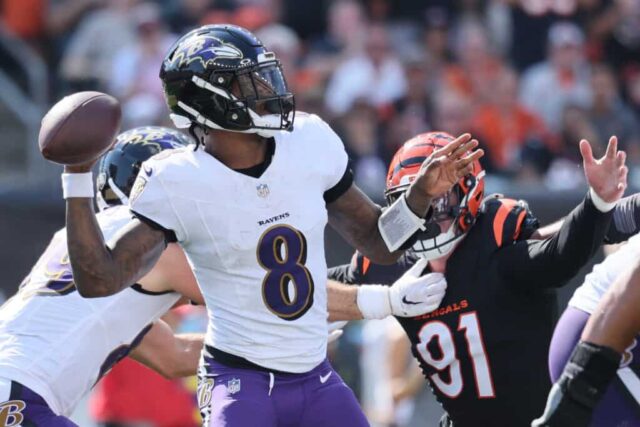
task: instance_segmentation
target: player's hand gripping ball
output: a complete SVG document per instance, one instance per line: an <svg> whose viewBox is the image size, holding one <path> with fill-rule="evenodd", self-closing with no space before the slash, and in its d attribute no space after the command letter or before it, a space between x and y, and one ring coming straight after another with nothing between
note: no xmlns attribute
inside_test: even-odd
<svg viewBox="0 0 640 427"><path fill-rule="evenodd" d="M52 107L42 119L39 137L39 147L42 154L48 160L65 165L77 165L90 162L97 159L111 147L120 128L121 118L121 110L119 102L112 96L99 92L78 92L64 98Z"/></svg>

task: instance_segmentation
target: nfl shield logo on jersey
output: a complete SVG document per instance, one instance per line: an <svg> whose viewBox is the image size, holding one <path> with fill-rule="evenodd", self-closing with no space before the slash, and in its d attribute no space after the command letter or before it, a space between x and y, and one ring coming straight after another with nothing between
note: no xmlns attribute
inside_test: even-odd
<svg viewBox="0 0 640 427"><path fill-rule="evenodd" d="M241 380L237 378L233 378L227 382L227 391L229 395L234 394L240 391L241 385Z"/></svg>
<svg viewBox="0 0 640 427"><path fill-rule="evenodd" d="M270 193L269 187L265 184L260 184L256 186L257 192L259 197L264 198L266 198Z"/></svg>

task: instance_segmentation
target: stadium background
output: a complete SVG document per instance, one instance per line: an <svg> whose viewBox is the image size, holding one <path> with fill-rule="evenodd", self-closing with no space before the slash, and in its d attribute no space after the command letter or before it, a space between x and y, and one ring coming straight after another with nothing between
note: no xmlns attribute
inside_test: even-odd
<svg viewBox="0 0 640 427"><path fill-rule="evenodd" d="M199 24L229 22L252 29L280 57L300 110L317 113L330 122L342 137L350 155L358 186L381 203L386 165L396 148L408 137L427 130L443 130L455 134L471 130L486 150L487 190L525 198L544 224L565 214L581 199L585 189L576 143L586 136L601 154L609 135L617 134L628 155L630 191L640 188L640 0L236 0L0 0L0 251L1 291L10 297L46 245L51 233L65 222L59 186L59 168L40 159L36 143L40 119L50 105L65 94L79 90L102 90L119 97L124 109L123 129L140 125L169 124L157 72L166 48L178 35ZM419 389L416 399L397 400L397 391L413 368L410 358L391 358L388 349L397 348L407 354L392 322L352 323L331 353L337 367L358 395L375 426L433 425L441 412L426 390ZM188 426L189 421L161 424L139 420L144 411L158 416L177 400L156 394L161 387L147 386L124 397L140 422L121 425L138 426ZM327 257L329 265L347 262L352 251L333 231L327 230ZM170 320L182 331L200 328L197 314L183 313ZM76 418L82 427L93 425L84 404ZM561 292L562 305L580 280L580 276ZM118 375L141 379L138 366ZM115 381L104 395L113 396L119 387ZM94 410L108 418L106 408L95 403Z"/></svg>

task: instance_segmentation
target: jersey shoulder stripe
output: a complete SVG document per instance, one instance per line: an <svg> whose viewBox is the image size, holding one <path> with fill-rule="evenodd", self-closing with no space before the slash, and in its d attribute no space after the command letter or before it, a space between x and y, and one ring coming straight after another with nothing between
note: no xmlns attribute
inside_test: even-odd
<svg viewBox="0 0 640 427"><path fill-rule="evenodd" d="M538 228L538 222L529 209L526 201L506 198L498 194L487 196L483 202L482 207L483 221L487 222L490 226L494 244L498 248L508 245L516 241L529 238L534 231Z"/></svg>

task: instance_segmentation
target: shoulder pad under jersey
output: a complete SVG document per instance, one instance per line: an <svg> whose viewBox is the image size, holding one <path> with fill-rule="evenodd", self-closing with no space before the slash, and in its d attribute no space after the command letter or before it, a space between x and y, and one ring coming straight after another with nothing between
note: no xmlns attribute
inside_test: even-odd
<svg viewBox="0 0 640 427"><path fill-rule="evenodd" d="M481 211L484 217L484 223L491 228L491 233L497 247L501 247L512 243L518 240L527 240L531 235L539 226L539 222L533 215L530 210L526 201L506 198L500 194L492 194L484 199L481 206Z"/></svg>

